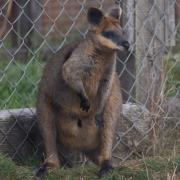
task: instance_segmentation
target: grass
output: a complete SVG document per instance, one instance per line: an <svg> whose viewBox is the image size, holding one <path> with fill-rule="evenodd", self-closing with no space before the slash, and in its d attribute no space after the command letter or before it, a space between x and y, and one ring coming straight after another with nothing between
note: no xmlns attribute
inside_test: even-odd
<svg viewBox="0 0 180 180"><path fill-rule="evenodd" d="M180 53L176 53L176 54L169 53L167 57L165 59L165 69L167 74L166 85L165 94L168 96L172 96L170 97L175 96L180 97Z"/></svg>
<svg viewBox="0 0 180 180"><path fill-rule="evenodd" d="M33 177L33 169L29 167L19 166L16 165L15 162L14 162L9 158L2 155L0 155L0 179L7 180L14 180L27 179L25 178L32 179Z"/></svg>
<svg viewBox="0 0 180 180"><path fill-rule="evenodd" d="M1 73L0 80L1 84L0 89L1 98L0 99L0 109L14 108L31 107L35 106L36 100L37 89L37 85L41 76L42 72L42 64L44 63L41 63L34 58L26 64L24 64L18 61L14 62L2 61L0 63L0 75Z"/></svg>
<svg viewBox="0 0 180 180"><path fill-rule="evenodd" d="M144 160L135 161L135 160L131 161L127 161L124 166L115 168L112 173L100 179L103 180L158 180L165 180L168 176L172 177L173 175L177 177L177 179L180 178L180 156L175 158L168 158L170 159L160 157L148 158ZM60 179L65 180L90 180L97 179L97 175L98 169L95 165L78 165L71 168L66 168L51 170L48 175L43 179L48 180L58 180ZM14 163L11 159L4 156L4 155L0 154L0 179L7 180L22 180L20 179L33 180L35 172L35 167L31 166L21 166Z"/></svg>

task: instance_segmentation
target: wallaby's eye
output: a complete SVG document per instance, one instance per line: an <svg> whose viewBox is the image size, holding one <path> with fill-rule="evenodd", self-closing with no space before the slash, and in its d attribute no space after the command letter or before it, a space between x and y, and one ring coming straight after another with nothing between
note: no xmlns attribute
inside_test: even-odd
<svg viewBox="0 0 180 180"><path fill-rule="evenodd" d="M103 36L109 39L113 39L117 36L115 32L111 31L105 31L101 33Z"/></svg>
<svg viewBox="0 0 180 180"><path fill-rule="evenodd" d="M119 43L120 39L118 33L117 33L113 31L105 31L101 33L102 35L103 36L108 39L115 43L115 44L119 44L120 42Z"/></svg>
<svg viewBox="0 0 180 180"><path fill-rule="evenodd" d="M123 37L119 32L111 30L107 30L109 31L105 31L101 32L101 35L109 40L115 44L116 46L126 48L124 49L129 49L129 45L128 41L125 41Z"/></svg>

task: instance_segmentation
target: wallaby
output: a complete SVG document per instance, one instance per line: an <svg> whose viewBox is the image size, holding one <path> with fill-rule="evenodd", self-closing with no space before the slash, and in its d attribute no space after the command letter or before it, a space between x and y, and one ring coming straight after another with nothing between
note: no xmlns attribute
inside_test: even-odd
<svg viewBox="0 0 180 180"><path fill-rule="evenodd" d="M46 65L42 79L39 85L39 91L37 109L38 121L45 147L46 159L43 165L36 174L40 177L43 171L48 167L60 167L62 163L59 153L61 150L61 145L65 148L74 151L82 152L95 163L101 166L100 171L100 175L107 174L112 168L111 160L112 156L112 147L116 126L121 113L122 103L119 78L116 72L116 51L128 49L129 45L124 39L119 22L122 10L118 8L112 10L108 15L104 15L101 10L92 7L88 9L87 18L90 25L90 29L85 40L78 43L67 46L60 50L50 62Z"/></svg>
<svg viewBox="0 0 180 180"><path fill-rule="evenodd" d="M6 32L7 34L8 29L7 31L8 21L9 20L6 20L11 18L12 20L13 12L13 0L10 0L6 3L8 3L7 7L6 16L5 20L3 22L0 29L0 38L1 40Z"/></svg>

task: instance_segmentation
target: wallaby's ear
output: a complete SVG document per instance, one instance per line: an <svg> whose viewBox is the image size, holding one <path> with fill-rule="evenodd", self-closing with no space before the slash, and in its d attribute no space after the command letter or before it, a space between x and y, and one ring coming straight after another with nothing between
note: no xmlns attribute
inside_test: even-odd
<svg viewBox="0 0 180 180"><path fill-rule="evenodd" d="M122 10L121 7L115 7L111 8L109 15L109 16L113 17L118 20L120 20L122 14Z"/></svg>
<svg viewBox="0 0 180 180"><path fill-rule="evenodd" d="M89 8L87 15L88 22L93 25L95 25L95 26L100 24L104 16L101 10L100 10L96 8L93 7Z"/></svg>

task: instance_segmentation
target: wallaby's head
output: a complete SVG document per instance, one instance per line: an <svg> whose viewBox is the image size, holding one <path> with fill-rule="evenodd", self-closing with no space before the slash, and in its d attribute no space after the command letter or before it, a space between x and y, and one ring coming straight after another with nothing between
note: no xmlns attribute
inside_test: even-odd
<svg viewBox="0 0 180 180"><path fill-rule="evenodd" d="M110 12L106 15L104 15L102 11L96 8L92 7L88 9L87 19L91 26L91 30L90 28L91 33L94 37L93 40L94 38L95 43L110 50L122 50L129 49L129 45L128 41L125 40L123 36L122 30L120 26L120 19L122 12L121 8L112 8Z"/></svg>

